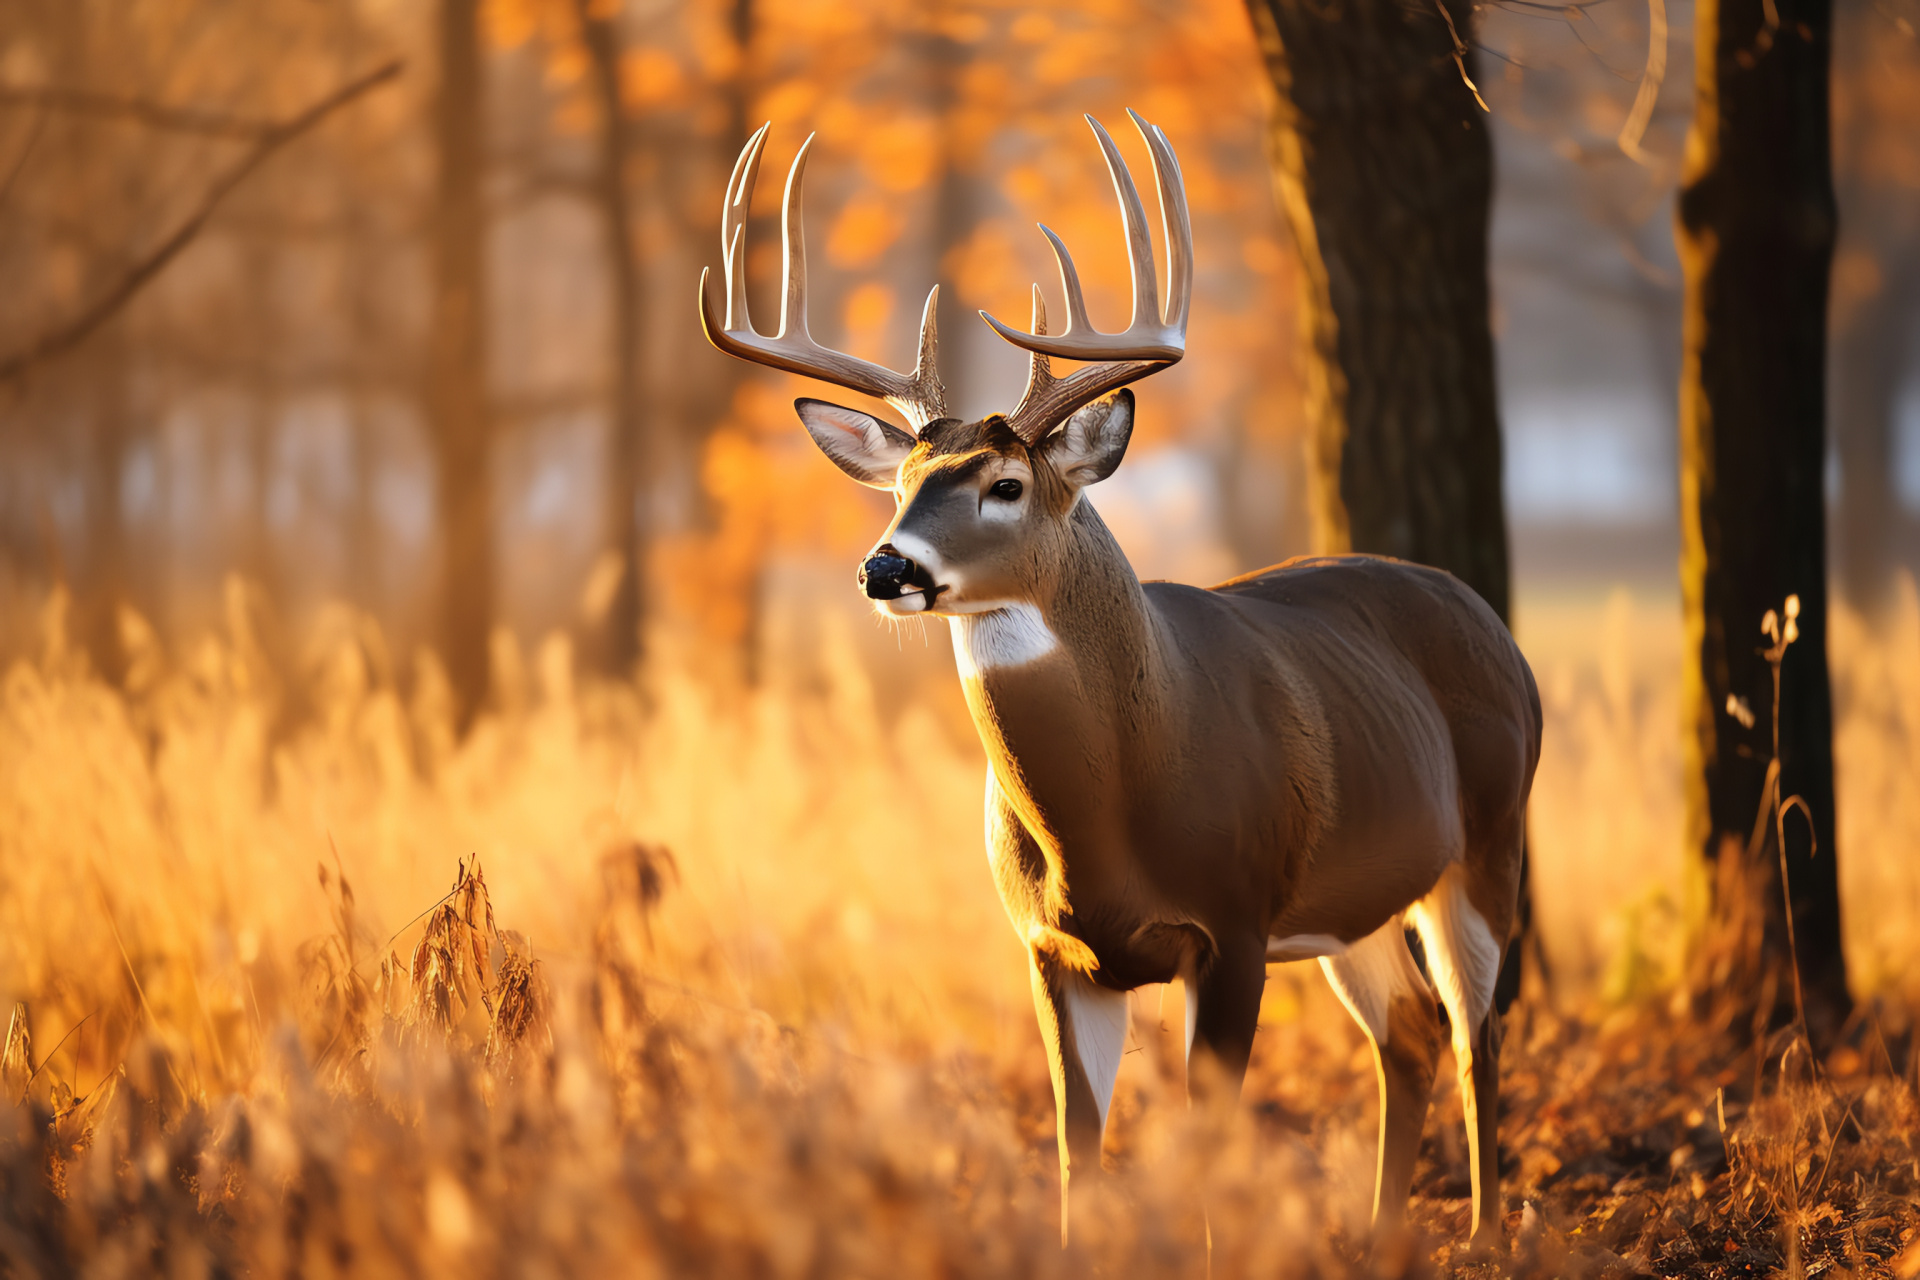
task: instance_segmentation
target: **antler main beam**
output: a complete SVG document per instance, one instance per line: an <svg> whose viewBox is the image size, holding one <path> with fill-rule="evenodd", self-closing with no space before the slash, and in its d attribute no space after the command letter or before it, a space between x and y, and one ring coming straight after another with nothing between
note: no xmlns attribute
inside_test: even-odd
<svg viewBox="0 0 1920 1280"><path fill-rule="evenodd" d="M722 244L727 300L724 325L716 320L705 268L700 281L700 304L704 331L714 346L734 357L809 376L885 400L907 418L916 432L947 414L945 398L936 365L937 336L935 319L938 285L929 294L922 314L916 367L907 375L817 344L808 331L806 265L801 203L804 169L814 136L810 135L793 160L785 188L782 211L784 289L779 332L771 338L756 331L749 316L746 292L745 229L769 124L763 125L749 140L737 159L723 205Z"/></svg>
<svg viewBox="0 0 1920 1280"><path fill-rule="evenodd" d="M1086 117L1102 148L1121 209L1128 245L1133 287L1133 315L1126 331L1110 334L1097 332L1090 322L1077 270L1061 238L1043 224L1039 227L1052 246L1059 267L1068 315L1067 326L1057 337L1047 335L1043 302L1035 286L1033 332L1015 330L982 310L981 316L1004 340L1033 353L1027 389L1008 420L1014 430L1033 443L1078 408L1126 384L1171 365L1183 357L1192 287L1192 236L1188 207L1177 159L1163 131L1129 109L1129 115L1151 152L1169 259L1168 300L1164 311L1159 303L1152 243L1139 193L1111 137L1096 119ZM1050 357L1091 362L1063 379L1052 376Z"/></svg>

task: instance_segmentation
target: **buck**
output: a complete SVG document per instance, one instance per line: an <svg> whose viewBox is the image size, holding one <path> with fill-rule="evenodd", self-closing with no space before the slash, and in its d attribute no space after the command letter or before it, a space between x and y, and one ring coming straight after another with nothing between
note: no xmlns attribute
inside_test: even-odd
<svg viewBox="0 0 1920 1280"><path fill-rule="evenodd" d="M1094 331L1067 247L1043 225L1058 262L1068 324L1050 335L1036 285L1030 333L981 317L1031 358L1028 386L1012 412L969 422L950 417L936 368L935 288L924 305L916 366L905 374L819 346L808 334L801 192L811 137L792 161L782 208L785 289L778 335L760 335L748 318L744 228L769 125L741 151L723 204L724 323L701 277L701 313L707 337L723 352L879 398L907 418L908 429L815 398L795 402L802 423L825 455L856 482L894 494L897 513L860 569L859 584L886 616L946 618L965 697L987 757L986 842L995 885L1030 958L1031 986L1056 1098L1065 1239L1070 1181L1098 1170L1105 1122L1128 1027L1128 990L1182 978L1190 1087L1207 1106L1237 1100L1252 1047L1267 964L1314 958L1373 1046L1382 1106L1373 1215L1377 1231L1403 1218L1441 1043L1444 1006L1465 1105L1476 1246L1500 1238L1496 1132L1499 1022L1492 995L1515 914L1526 807L1539 752L1542 716L1532 674L1504 625L1477 595L1445 572L1358 554L1298 559L1208 588L1140 580L1084 493L1121 464L1136 412L1130 384L1183 358L1193 274L1191 230L1179 166L1164 132L1130 113L1153 159L1169 262L1166 307L1159 305L1152 241L1139 195L1111 136L1089 116L1120 204L1132 269L1133 321L1121 334ZM1424 944L1431 987L1406 942L1409 923ZM1083 363L1066 377L1052 372L1054 356Z"/></svg>

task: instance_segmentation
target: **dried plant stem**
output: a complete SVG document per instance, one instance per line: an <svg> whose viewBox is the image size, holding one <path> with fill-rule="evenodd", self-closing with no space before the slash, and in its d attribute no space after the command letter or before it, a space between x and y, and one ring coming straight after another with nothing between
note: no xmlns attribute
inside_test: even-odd
<svg viewBox="0 0 1920 1280"><path fill-rule="evenodd" d="M1818 854L1818 842L1811 808L1801 795L1781 796L1782 769L1780 714L1783 660L1789 648L1798 639L1799 598L1789 596L1781 613L1770 609L1762 622L1762 631L1773 643L1761 653L1769 664L1772 688L1770 712L1771 751L1758 811L1746 851L1747 866L1758 862L1770 826L1776 846L1795 1015L1795 1032L1807 1045L1811 1056L1811 1043L1800 972L1790 875L1785 844L1785 818L1796 807L1807 821L1812 855Z"/></svg>
<svg viewBox="0 0 1920 1280"><path fill-rule="evenodd" d="M73 1025L41 1060L40 1065L34 1068L27 1081L28 1086L58 1053L68 1040L88 1021L98 1014L104 1006L94 1009Z"/></svg>
<svg viewBox="0 0 1920 1280"><path fill-rule="evenodd" d="M96 867L94 873L95 887L100 896L104 912L127 974L150 1025L158 1029L162 1024L151 1004L135 970L118 926L110 897ZM166 1060L169 1073L183 1093L190 1092L174 1068L172 1054L167 1054ZM197 1061L189 1046L188 1057L198 1086L201 1077Z"/></svg>

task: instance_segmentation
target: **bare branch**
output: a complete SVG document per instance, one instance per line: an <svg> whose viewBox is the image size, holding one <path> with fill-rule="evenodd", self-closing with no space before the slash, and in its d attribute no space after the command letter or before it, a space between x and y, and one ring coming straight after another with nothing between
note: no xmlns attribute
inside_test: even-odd
<svg viewBox="0 0 1920 1280"><path fill-rule="evenodd" d="M1585 9L1608 3L1610 0L1581 0L1577 3L1544 3L1537 0L1490 0L1487 4L1475 7L1498 8L1512 10L1534 10L1571 20L1587 17Z"/></svg>
<svg viewBox="0 0 1920 1280"><path fill-rule="evenodd" d="M10 197L13 187L36 147L44 130L47 117L45 110L35 112L34 120L25 143L8 172L4 181L0 181L0 209L4 207Z"/></svg>
<svg viewBox="0 0 1920 1280"><path fill-rule="evenodd" d="M1644 151L1641 144L1652 117L1665 76L1668 50L1668 23L1664 0L1649 0L1649 50L1645 69L1632 107L1618 137L1618 145L1623 153L1638 163L1651 167L1655 159Z"/></svg>
<svg viewBox="0 0 1920 1280"><path fill-rule="evenodd" d="M223 200L276 151L315 126L333 112L377 86L397 77L403 64L396 59L334 91L294 117L261 131L247 153L209 187L198 206L160 245L139 261L112 287L74 319L0 361L0 384L17 378L35 364L66 351L79 344L127 304L197 236Z"/></svg>
<svg viewBox="0 0 1920 1280"><path fill-rule="evenodd" d="M281 127L272 121L247 118L85 90L51 86L0 86L0 106L28 106L73 114L130 118L155 128L224 138L257 139Z"/></svg>
<svg viewBox="0 0 1920 1280"><path fill-rule="evenodd" d="M1466 68L1464 59L1469 50L1465 42L1461 39L1453 18L1444 0L1436 0L1436 5L1447 26L1453 47L1453 57L1461 79L1483 111L1491 111Z"/></svg>

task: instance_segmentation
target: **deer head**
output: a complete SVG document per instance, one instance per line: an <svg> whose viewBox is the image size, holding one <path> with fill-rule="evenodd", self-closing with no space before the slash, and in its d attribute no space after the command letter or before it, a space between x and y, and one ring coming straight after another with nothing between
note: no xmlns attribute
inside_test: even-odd
<svg viewBox="0 0 1920 1280"><path fill-rule="evenodd" d="M811 138L800 148L787 178L782 217L785 287L779 333L769 338L752 328L745 295L744 224L769 126L752 136L737 161L723 207L722 242L728 298L724 325L717 321L703 272L700 311L709 341L733 356L828 381L885 400L909 421L905 430L862 411L804 397L795 403L802 423L825 455L858 483L894 492L898 506L893 521L860 568L859 583L881 611L894 616L979 614L1040 602L1072 549L1076 523L1092 518L1077 500L1085 487L1111 474L1125 455L1135 404L1125 385L1169 366L1183 356L1192 278L1191 228L1178 162L1163 132L1129 111L1152 156L1170 264L1166 307L1160 306L1152 244L1140 196L1109 134L1088 116L1104 154L1122 212L1132 272L1134 313L1126 331L1106 334L1092 329L1074 262L1060 238L1043 225L1059 267L1069 320L1063 333L1049 336L1041 290L1034 286L1031 332L1013 329L982 311L981 316L1001 337L1031 354L1026 392L1011 412L968 423L948 416L936 365L935 286L924 307L916 366L907 375L819 346L808 333L801 187ZM1052 373L1053 356L1085 363L1065 378Z"/></svg>

